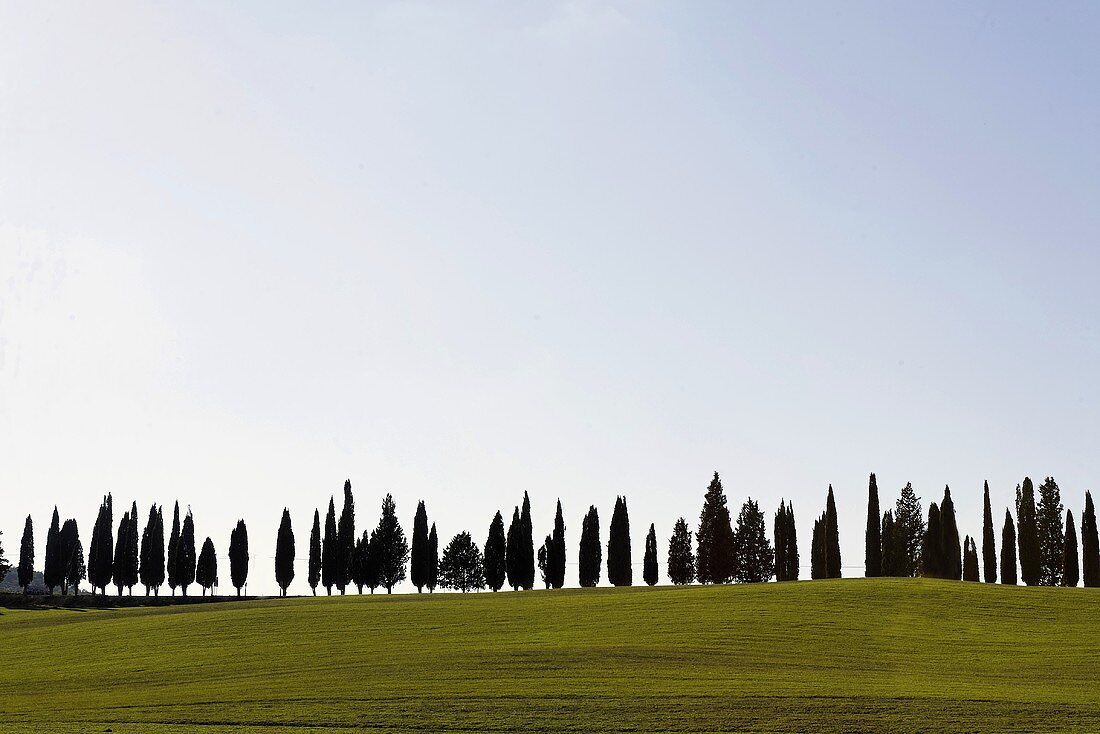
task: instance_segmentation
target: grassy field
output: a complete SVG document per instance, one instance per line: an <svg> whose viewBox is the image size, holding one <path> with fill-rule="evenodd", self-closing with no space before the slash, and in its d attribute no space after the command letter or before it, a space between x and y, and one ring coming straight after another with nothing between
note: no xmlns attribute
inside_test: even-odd
<svg viewBox="0 0 1100 734"><path fill-rule="evenodd" d="M293 599L149 609L0 611L0 732L243 732L482 731L505 732L558 731L1100 731L1100 589L1035 589L920 580L880 579L717 587L608 589L494 594Z"/></svg>

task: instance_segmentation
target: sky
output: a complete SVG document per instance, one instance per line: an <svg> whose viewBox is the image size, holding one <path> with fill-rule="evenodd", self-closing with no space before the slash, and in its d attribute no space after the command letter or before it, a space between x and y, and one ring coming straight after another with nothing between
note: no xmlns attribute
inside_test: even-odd
<svg viewBox="0 0 1100 734"><path fill-rule="evenodd" d="M1100 70L1095 53L1100 7L1087 3L641 3L245 3L0 4L0 540L14 561L26 514L33 515L40 564L51 509L77 519L86 546L102 495L113 492L117 521L129 504L191 507L199 540L212 537L227 581L229 530L243 516L251 539L250 593L274 593L274 535L284 506L291 510L299 553L292 593L307 593L305 562L312 513L352 479L359 529L375 524L383 495L392 492L407 533L421 498L442 541L465 529L482 545L492 516L531 496L536 541L551 530L555 500L565 509L571 587L582 515L595 504L605 530L617 495L627 495L637 580L647 528L655 524L662 575L673 522L683 515L694 528L712 472L720 472L733 513L751 496L771 518L782 497L794 501L805 578L812 522L835 487L845 576L862 574L868 474L876 471L884 510L910 481L926 505L951 485L962 533L981 535L981 484L988 479L998 527L1022 477L1054 476L1075 516L1100 477Z"/></svg>

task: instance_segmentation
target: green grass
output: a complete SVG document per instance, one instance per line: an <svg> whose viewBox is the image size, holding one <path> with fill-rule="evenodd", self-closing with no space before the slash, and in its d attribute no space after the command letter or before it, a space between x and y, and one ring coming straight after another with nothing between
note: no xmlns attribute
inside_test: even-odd
<svg viewBox="0 0 1100 734"><path fill-rule="evenodd" d="M89 611L4 611L0 621L0 732L216 732L528 731L1100 731L1100 593L1093 589L1036 589L919 580L879 579L716 587L611 589L495 594L291 599L162 608Z"/></svg>

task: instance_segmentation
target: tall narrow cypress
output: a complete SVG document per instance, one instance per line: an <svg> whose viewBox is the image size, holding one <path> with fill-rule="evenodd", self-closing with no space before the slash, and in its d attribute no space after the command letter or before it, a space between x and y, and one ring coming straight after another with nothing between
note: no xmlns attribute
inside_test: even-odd
<svg viewBox="0 0 1100 734"><path fill-rule="evenodd" d="M826 545L825 518L824 514L815 520L812 536L811 555L811 579L815 580L828 578L828 573L826 560L827 554Z"/></svg>
<svg viewBox="0 0 1100 734"><path fill-rule="evenodd" d="M1026 476L1022 484L1017 487L1016 498L1018 545L1019 560L1022 580L1027 585L1039 585L1041 577L1041 558L1039 544L1033 481Z"/></svg>
<svg viewBox="0 0 1100 734"><path fill-rule="evenodd" d="M337 548L335 556L335 584L342 596L345 592L346 588L351 579L352 566L354 554L355 535L354 502L350 480L347 479L344 486L344 501L339 521L337 533Z"/></svg>
<svg viewBox="0 0 1100 734"><path fill-rule="evenodd" d="M646 539L645 550L643 561L643 579L647 585L653 586L658 582L659 578L657 551L657 543L655 535L655 527L652 522Z"/></svg>
<svg viewBox="0 0 1100 734"><path fill-rule="evenodd" d="M60 524L58 510L55 506L47 535L45 553L43 575L43 582L52 596L55 588L61 585L64 579L64 569L62 564L60 544Z"/></svg>
<svg viewBox="0 0 1100 734"><path fill-rule="evenodd" d="M786 556L786 541L785 536L787 524L785 504L785 499L781 499L781 503L774 517L773 524L773 535L775 543L775 565L776 581L787 581L786 574L787 563Z"/></svg>
<svg viewBox="0 0 1100 734"><path fill-rule="evenodd" d="M1076 529L1073 518L1072 511L1068 511L1066 520L1062 582L1065 587L1077 587L1080 578L1078 555L1078 543Z"/></svg>
<svg viewBox="0 0 1100 734"><path fill-rule="evenodd" d="M609 528L609 536L607 554L607 579L613 586L632 586L632 569L628 512L625 497L617 497L615 506Z"/></svg>
<svg viewBox="0 0 1100 734"><path fill-rule="evenodd" d="M934 501L929 507L924 539L921 556L921 572L923 576L934 578L945 578L947 564L943 556L944 547L940 508Z"/></svg>
<svg viewBox="0 0 1100 734"><path fill-rule="evenodd" d="M784 555L786 566L784 575L786 580L795 581L799 579L799 557L793 501L786 504L786 519L784 531L784 541L786 548Z"/></svg>
<svg viewBox="0 0 1100 734"><path fill-rule="evenodd" d="M880 513L877 483L875 474L871 472L869 481L866 532L865 565L865 577L877 577L882 575L882 559Z"/></svg>
<svg viewBox="0 0 1100 734"><path fill-rule="evenodd" d="M1001 583L1007 585L1016 585L1018 581L1017 568L1016 529L1009 511L1006 507L1005 520L1002 532L1002 541L1000 571Z"/></svg>
<svg viewBox="0 0 1100 734"><path fill-rule="evenodd" d="M695 556L693 550L692 532L689 528L685 519L681 517L675 522L673 533L669 541L667 572L670 581L676 585L684 585L692 583L695 579Z"/></svg>
<svg viewBox="0 0 1100 734"><path fill-rule="evenodd" d="M141 542L139 575L141 583L146 587L146 596L150 594L159 595L159 587L164 583L165 575L165 554L163 520L161 508L154 504L150 509L146 526L142 534Z"/></svg>
<svg viewBox="0 0 1100 734"><path fill-rule="evenodd" d="M241 596L241 591L247 580L249 557L248 539L246 526L243 519L239 519L235 527L231 532L229 548L229 554L231 577L231 583L236 588L237 597Z"/></svg>
<svg viewBox="0 0 1100 734"><path fill-rule="evenodd" d="M26 519L20 547L20 553L18 565L18 583L24 594L28 593L29 587L33 580L34 570L34 548L32 519L29 514Z"/></svg>
<svg viewBox="0 0 1100 734"><path fill-rule="evenodd" d="M1065 542L1063 523L1064 508L1060 498L1060 490L1053 477L1047 477L1039 489L1039 499L1036 510L1036 524L1039 544L1040 564L1040 585L1049 586L1057 586L1062 584L1062 574L1064 563L1065 550L1064 546Z"/></svg>
<svg viewBox="0 0 1100 734"><path fill-rule="evenodd" d="M700 583L726 583L733 579L735 563L735 548L731 518L726 497L719 475L716 471L706 491L697 534L696 574Z"/></svg>
<svg viewBox="0 0 1100 734"><path fill-rule="evenodd" d="M275 573L281 596L286 596L288 588L294 577L295 542L290 514L288 508L284 507L277 536L275 559ZM311 546L310 579L315 590L316 582L313 576L312 548ZM318 517L315 510L315 522L314 535L320 534L317 528L319 522Z"/></svg>
<svg viewBox="0 0 1100 734"><path fill-rule="evenodd" d="M551 560L552 575L551 586L556 589L561 588L565 582L566 552L565 527L560 499L557 502L552 536L553 544L553 556Z"/></svg>
<svg viewBox="0 0 1100 734"><path fill-rule="evenodd" d="M503 587L507 576L506 563L506 541L502 515L498 509L493 518L485 544L483 569L487 586L494 592Z"/></svg>
<svg viewBox="0 0 1100 734"><path fill-rule="evenodd" d="M962 577L963 581L980 582L976 543L968 534L964 539L962 569Z"/></svg>
<svg viewBox="0 0 1100 734"><path fill-rule="evenodd" d="M337 580L337 557L338 534L334 500L330 495L330 502L325 522L325 529L322 550L322 584L326 589L327 595L331 595L333 586Z"/></svg>
<svg viewBox="0 0 1100 734"><path fill-rule="evenodd" d="M112 580L118 591L120 597L127 581L127 567L128 563L127 552L129 545L128 539L130 528L130 514L127 510L123 515L120 521L114 553L114 560Z"/></svg>
<svg viewBox="0 0 1100 734"><path fill-rule="evenodd" d="M1082 517L1081 536L1082 564L1082 579L1084 587L1100 587L1100 538L1098 538L1098 530L1094 504L1090 492L1086 491L1084 512Z"/></svg>
<svg viewBox="0 0 1100 734"><path fill-rule="evenodd" d="M506 569L508 583L514 592L523 586L522 573L520 569L520 546L522 539L521 521L518 506L516 506L507 532L506 543Z"/></svg>
<svg viewBox="0 0 1100 734"><path fill-rule="evenodd" d="M207 537L204 542L197 560L195 581L202 587L202 593L204 597L208 589L213 596L213 589L219 584L217 570L216 553L211 538Z"/></svg>
<svg viewBox="0 0 1100 734"><path fill-rule="evenodd" d="M419 500L414 518L412 537L410 568L410 580L417 589L418 593L422 593L423 587L427 584L428 572L428 523L424 501Z"/></svg>
<svg viewBox="0 0 1100 734"><path fill-rule="evenodd" d="M578 554L579 583L580 587L594 587L599 583L602 563L602 549L600 537L598 512L595 506L591 506L583 521Z"/></svg>
<svg viewBox="0 0 1100 734"><path fill-rule="evenodd" d="M128 595L132 595L133 586L139 582L139 543L140 539L139 528L139 519L136 501L133 501L130 513L130 524L127 535L126 564L125 568L126 574L126 584L128 591Z"/></svg>
<svg viewBox="0 0 1100 734"><path fill-rule="evenodd" d="M105 595L105 587L110 582L113 558L112 519L112 500L109 493L103 500L94 527L88 555L88 577L94 593L96 588Z"/></svg>
<svg viewBox="0 0 1100 734"><path fill-rule="evenodd" d="M75 519L67 519L63 525L60 534L61 540L63 564L65 571L63 586L66 593L71 590L74 595L79 595L79 584L86 576L86 568L82 544L79 538L79 533Z"/></svg>
<svg viewBox="0 0 1100 734"><path fill-rule="evenodd" d="M433 593L438 584L440 560L438 546L438 537L435 523L433 522L430 529L428 539L427 570L427 578L426 585L430 593Z"/></svg>
<svg viewBox="0 0 1100 734"><path fill-rule="evenodd" d="M984 484L983 527L983 544L982 548L984 579L985 583L995 583L997 579L997 557L995 543L995 538L991 508L988 480Z"/></svg>
<svg viewBox="0 0 1100 734"><path fill-rule="evenodd" d="M367 580L367 574L369 567L369 534L365 529L359 539L357 539L355 547L355 560L353 574L353 581L357 588L359 594L363 594L363 589Z"/></svg>
<svg viewBox="0 0 1100 734"><path fill-rule="evenodd" d="M534 587L535 571L535 564L533 538L533 527L529 496L525 490L520 515L522 534L520 540L518 566L520 572L521 584L528 591Z"/></svg>
<svg viewBox="0 0 1100 734"><path fill-rule="evenodd" d="M194 525L193 516L189 508L183 522L179 544L179 552L178 564L179 582L183 597L187 596L187 587L195 581L197 559L196 555Z"/></svg>
<svg viewBox="0 0 1100 734"><path fill-rule="evenodd" d="M945 487L944 497L940 506L942 574L944 578L958 580L962 579L963 562L955 510L949 487Z"/></svg>
<svg viewBox="0 0 1100 734"><path fill-rule="evenodd" d="M828 578L840 578L842 565L839 538L837 512L832 487L830 483L828 490L825 520L826 568Z"/></svg>
<svg viewBox="0 0 1100 734"><path fill-rule="evenodd" d="M315 507L315 513L311 530L309 546L307 580L311 589L312 595L316 596L316 589L321 579L322 563L322 553L319 511Z"/></svg>
<svg viewBox="0 0 1100 734"><path fill-rule="evenodd" d="M174 505L172 526L167 549L167 564L166 569L167 581L173 596L177 587L180 586L178 567L179 553L179 541L181 533L180 517L178 499Z"/></svg>
<svg viewBox="0 0 1100 734"><path fill-rule="evenodd" d="M537 552L537 565L539 569L544 583L545 589L550 589L553 572L551 565L554 552L553 545L553 539L551 535L547 535Z"/></svg>
<svg viewBox="0 0 1100 734"><path fill-rule="evenodd" d="M896 528L893 511L888 509L883 515L881 524L882 560L882 576L892 577L903 575L901 571L902 557L904 550L898 541L899 535Z"/></svg>

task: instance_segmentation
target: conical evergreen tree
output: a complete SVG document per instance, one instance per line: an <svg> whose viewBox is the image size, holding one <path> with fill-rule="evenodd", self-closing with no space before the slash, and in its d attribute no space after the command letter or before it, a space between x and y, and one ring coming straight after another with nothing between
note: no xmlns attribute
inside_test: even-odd
<svg viewBox="0 0 1100 734"><path fill-rule="evenodd" d="M140 538L138 521L139 517L136 502L134 500L129 517L130 524L127 533L127 540L125 574L125 579L128 595L132 595L133 586L139 582L139 544Z"/></svg>
<svg viewBox="0 0 1100 734"><path fill-rule="evenodd" d="M1002 533L1002 541L1000 571L1001 583L1007 585L1017 585L1017 568L1016 529L1010 513L1006 507L1005 520Z"/></svg>
<svg viewBox="0 0 1100 734"><path fill-rule="evenodd" d="M142 534L141 542L139 575L141 583L146 587L146 596L150 594L159 595L159 588L165 581L165 546L162 510L155 503L150 509L146 526Z"/></svg>
<svg viewBox="0 0 1100 734"><path fill-rule="evenodd" d="M643 579L647 585L653 586L658 582L659 578L657 551L657 545L654 524L651 524L646 540L645 551L643 562Z"/></svg>
<svg viewBox="0 0 1100 734"><path fill-rule="evenodd" d="M941 523L941 513L938 505L934 502L929 505L928 517L921 557L922 575L926 577L937 578L944 578L946 574L946 563L943 557L943 533Z"/></svg>
<svg viewBox="0 0 1100 734"><path fill-rule="evenodd" d="M1078 556L1078 543L1076 529L1073 518L1072 511L1068 511L1065 530L1064 552L1062 582L1065 587L1076 587L1080 579L1080 574Z"/></svg>
<svg viewBox="0 0 1100 734"><path fill-rule="evenodd" d="M995 535L990 500L988 480L984 484L983 527L983 544L982 548L984 581L988 583L995 583L997 579L997 557L995 543Z"/></svg>
<svg viewBox="0 0 1100 734"><path fill-rule="evenodd" d="M521 584L524 589L529 590L534 587L535 569L535 564L533 538L533 528L530 503L528 494L525 490L521 510L520 517L522 533L519 546L518 569L520 573Z"/></svg>
<svg viewBox="0 0 1100 734"><path fill-rule="evenodd" d="M275 574L277 583L280 589L280 595L285 597L289 586L294 579L295 541L291 518L288 508L284 507L277 535L275 558ZM313 576L314 572L312 554L312 543L311 541L310 578L311 586L315 588L317 581ZM315 509L314 536L319 535L319 518Z"/></svg>
<svg viewBox="0 0 1100 734"><path fill-rule="evenodd" d="M882 575L889 577L900 576L903 561L904 549L898 541L899 534L896 529L893 511L888 509L883 515L880 534L882 546Z"/></svg>
<svg viewBox="0 0 1100 734"><path fill-rule="evenodd" d="M826 566L828 578L840 578L842 569L837 514L832 486L829 485L825 518Z"/></svg>
<svg viewBox="0 0 1100 734"><path fill-rule="evenodd" d="M130 514L127 510L120 520L114 553L114 560L112 580L118 591L120 597L127 581L127 567L128 563L127 552L129 546Z"/></svg>
<svg viewBox="0 0 1100 734"><path fill-rule="evenodd" d="M921 506L921 501L913 489L911 483L907 483L896 502L894 515L896 540L906 553L898 558L897 575L908 577L917 575L921 567L921 559L925 529L924 515Z"/></svg>
<svg viewBox="0 0 1100 734"><path fill-rule="evenodd" d="M523 586L522 572L520 568L520 544L523 536L518 505L516 506L508 530L506 540L506 569L508 583L514 592Z"/></svg>
<svg viewBox="0 0 1100 734"><path fill-rule="evenodd" d="M551 586L556 589L561 588L565 584L566 550L565 527L560 499L557 502L552 538L554 554L551 560L552 575Z"/></svg>
<svg viewBox="0 0 1100 734"><path fill-rule="evenodd" d="M178 550L178 578L182 594L185 598L187 594L187 587L196 581L196 565L197 561L195 545L194 520L189 508L183 521Z"/></svg>
<svg viewBox="0 0 1100 734"><path fill-rule="evenodd" d="M684 518L680 517L675 524L672 536L669 541L667 573L671 582L676 585L684 585L692 583L695 579L695 560L692 534Z"/></svg>
<svg viewBox="0 0 1100 734"><path fill-rule="evenodd" d="M355 559L352 582L356 585L359 594L363 594L363 588L366 583L367 577L367 571L369 567L369 534L365 529L359 539L357 539L355 547Z"/></svg>
<svg viewBox="0 0 1100 734"><path fill-rule="evenodd" d="M979 582L980 578L976 544L974 540L967 535L964 539L963 564L962 577L963 581Z"/></svg>
<svg viewBox="0 0 1100 734"><path fill-rule="evenodd" d="M229 549L229 554L231 577L231 581L236 590L237 596L241 596L241 591L247 580L249 561L248 537L245 522L240 518L231 534Z"/></svg>
<svg viewBox="0 0 1100 734"><path fill-rule="evenodd" d="M381 574L380 566L378 533L377 528L371 531L368 546L368 561L365 574L365 584L370 590L372 595L381 582L380 574Z"/></svg>
<svg viewBox="0 0 1100 734"><path fill-rule="evenodd" d="M1062 574L1065 557L1065 541L1063 523L1064 508L1060 498L1060 490L1053 477L1047 477L1039 489L1039 499L1036 510L1036 523L1038 534L1040 561L1040 585L1049 586L1062 586Z"/></svg>
<svg viewBox="0 0 1100 734"><path fill-rule="evenodd" d="M351 580L352 566L354 551L355 535L354 502L349 478L344 484L344 502L339 521L337 533L337 546L334 560L335 564L335 584L341 595L345 593L346 587Z"/></svg>
<svg viewBox="0 0 1100 734"><path fill-rule="evenodd" d="M824 514L815 520L812 537L811 558L811 579L828 579L826 539L826 521Z"/></svg>
<svg viewBox="0 0 1100 734"><path fill-rule="evenodd" d="M415 587L420 594L427 582L428 574L428 524L424 501L420 500L418 504L414 518L411 550L410 571L410 580Z"/></svg>
<svg viewBox="0 0 1100 734"><path fill-rule="evenodd" d="M406 578L406 567L409 557L409 549L404 532L396 516L396 506L391 494L387 494L382 503L382 510L370 554L376 559L379 583L391 593L394 586Z"/></svg>
<svg viewBox="0 0 1100 734"><path fill-rule="evenodd" d="M781 499L781 503L774 517L773 524L773 536L775 540L775 569L777 581L786 581L786 571L787 567L786 552L787 548L785 535L787 526L785 499Z"/></svg>
<svg viewBox="0 0 1100 734"><path fill-rule="evenodd" d="M113 503L110 493L103 500L93 528L92 540L89 548L88 563L88 577L94 593L95 589L99 589L101 594L105 594L106 585L110 583L113 564L112 509Z"/></svg>
<svg viewBox="0 0 1100 734"><path fill-rule="evenodd" d="M47 536L44 562L43 581L50 594L54 594L54 589L60 586L64 579L64 568L62 562L60 544L60 524L58 510L55 506Z"/></svg>
<svg viewBox="0 0 1100 734"><path fill-rule="evenodd" d="M697 543L696 574L700 583L726 583L733 579L735 564L735 548L732 525L726 498L718 473L715 472L704 498L704 503L700 516L700 523L696 538Z"/></svg>
<svg viewBox="0 0 1100 734"><path fill-rule="evenodd" d="M615 507L609 527L607 562L608 581L615 586L632 586L632 569L628 512L625 497L617 497Z"/></svg>
<svg viewBox="0 0 1100 734"><path fill-rule="evenodd" d="M1084 587L1100 587L1100 544L1094 504L1090 492L1086 491L1084 512L1082 517L1081 536L1082 566L1082 579Z"/></svg>
<svg viewBox="0 0 1100 734"><path fill-rule="evenodd" d="M195 581L202 587L204 597L209 590L213 596L213 589L218 585L218 578L216 556L211 538L207 537L204 542L197 560Z"/></svg>
<svg viewBox="0 0 1100 734"><path fill-rule="evenodd" d="M551 588L551 580L553 571L551 567L552 559L554 552L553 543L553 539L551 535L546 535L544 542L539 548L537 552L537 564L546 590Z"/></svg>
<svg viewBox="0 0 1100 734"><path fill-rule="evenodd" d="M435 523L432 523L428 539L428 577L426 585L431 594L437 586L439 578L439 568L440 560L438 546L438 537Z"/></svg>
<svg viewBox="0 0 1100 734"><path fill-rule="evenodd" d="M337 568L336 561L338 541L338 534L334 500L331 496L325 523L325 529L322 550L322 584L326 589L327 594L331 595L333 586L337 580Z"/></svg>
<svg viewBox="0 0 1100 734"><path fill-rule="evenodd" d="M23 535L21 541L18 569L18 583L24 594L28 593L29 587L33 580L34 570L34 548L32 519L29 514L26 519Z"/></svg>
<svg viewBox="0 0 1100 734"><path fill-rule="evenodd" d="M166 569L167 581L173 596L177 587L180 586L178 567L179 553L179 541L181 533L181 526L178 500L174 505L172 526L167 549L167 556Z"/></svg>
<svg viewBox="0 0 1100 734"><path fill-rule="evenodd" d="M583 521L578 555L579 583L580 587L594 587L599 583L602 563L602 547L600 541L599 518L595 506L591 506Z"/></svg>
<svg viewBox="0 0 1100 734"><path fill-rule="evenodd" d="M1016 496L1018 546L1019 560L1022 580L1027 585L1039 585L1041 577L1041 558L1039 544L1034 488L1033 484L1029 477L1025 477L1023 483L1017 487Z"/></svg>
<svg viewBox="0 0 1100 734"><path fill-rule="evenodd" d="M491 523L485 544L483 568L486 582L489 588L495 592L502 588L506 579L506 541L502 515L497 510Z"/></svg>
<svg viewBox="0 0 1100 734"><path fill-rule="evenodd" d="M321 579L322 563L322 553L319 511L315 507L315 513L310 537L308 561L308 569L307 580L313 595L316 596L316 589Z"/></svg>
<svg viewBox="0 0 1100 734"><path fill-rule="evenodd" d="M958 580L962 578L963 562L955 510L949 487L945 487L944 497L940 506L942 574L944 578Z"/></svg>
<svg viewBox="0 0 1100 734"><path fill-rule="evenodd" d="M756 583L769 581L774 574L774 550L766 536L764 514L759 508L758 504L750 498L743 504L739 513L735 533L735 557L737 561L735 571L737 579L743 583Z"/></svg>
<svg viewBox="0 0 1100 734"><path fill-rule="evenodd" d="M875 474L871 472L869 482L866 533L865 566L865 577L877 577L882 575L882 560L881 531L878 490Z"/></svg>
<svg viewBox="0 0 1100 734"><path fill-rule="evenodd" d="M75 519L68 519L62 527L61 534L65 572L64 588L66 593L71 592L75 595L79 595L79 584L86 576L86 567L82 543L79 539L79 534Z"/></svg>
<svg viewBox="0 0 1100 734"><path fill-rule="evenodd" d="M786 511L786 518L784 534L784 541L786 548L784 555L786 566L784 576L786 580L795 581L799 579L799 557L793 502L787 502Z"/></svg>

